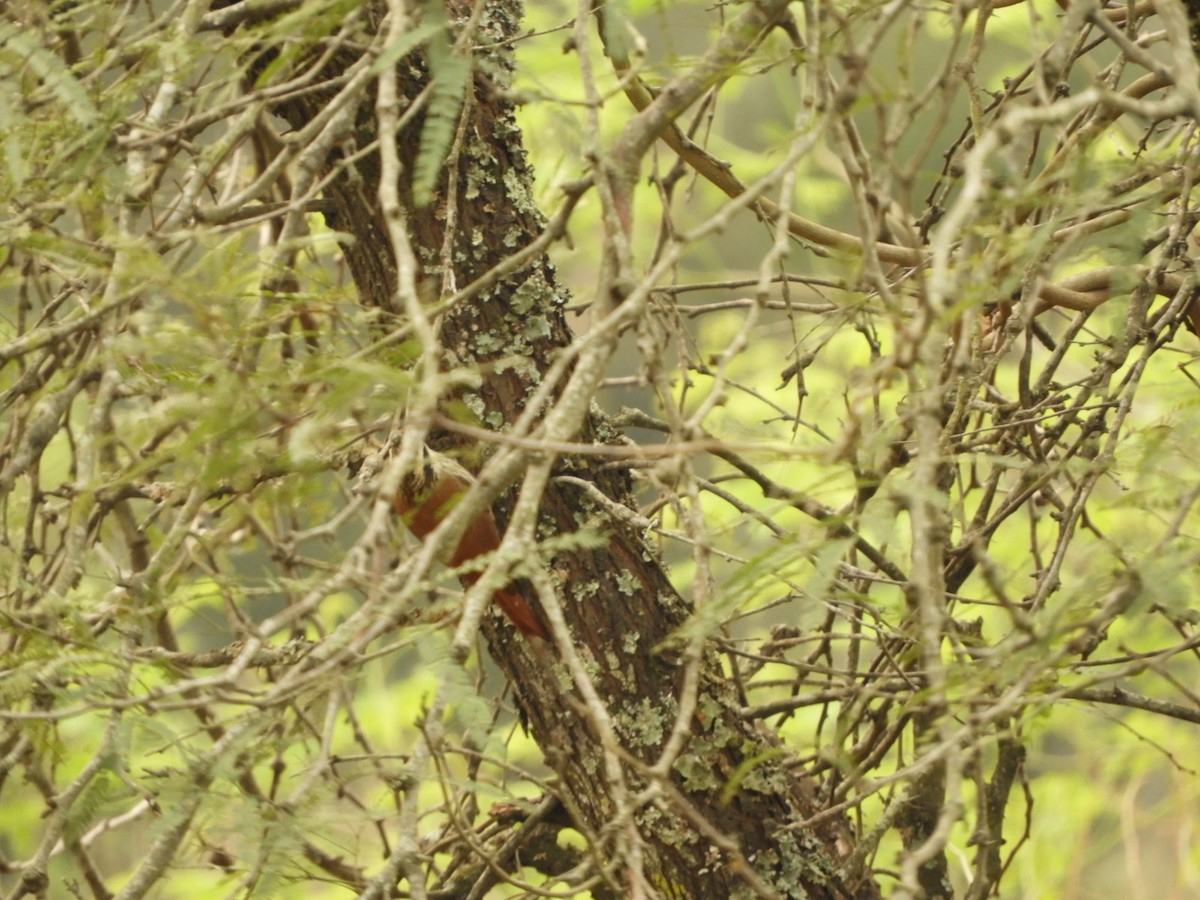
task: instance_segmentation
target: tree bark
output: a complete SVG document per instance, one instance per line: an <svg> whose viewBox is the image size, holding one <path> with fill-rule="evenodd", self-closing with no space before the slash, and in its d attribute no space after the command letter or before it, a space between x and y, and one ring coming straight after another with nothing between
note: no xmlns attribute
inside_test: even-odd
<svg viewBox="0 0 1200 900"><path fill-rule="evenodd" d="M844 883L837 870L856 840L844 816L830 815L811 828L803 822L823 810L816 789L773 737L739 715L738 693L711 650L698 659L699 687L688 740L667 776L658 780L646 770L658 757L674 724L688 659L663 649L691 612L642 536L612 516L577 485L551 480L542 498L539 533L544 537L573 534L584 521L607 523L604 546L544 553L542 563L553 579L573 637L620 743L626 798L615 797L612 777L605 777L605 750L558 666L496 616L485 616L483 628L491 655L511 684L524 720L560 781L558 790L578 829L591 836L602 859L621 861L604 874L613 888L632 892L641 877L661 896L676 898L762 896L829 898L879 896L872 882ZM532 200L532 176L505 88L515 63L508 41L518 34L519 4L489 1L482 17L462 130L453 172L455 207L450 211L445 190L423 209L413 202L411 184L400 185L410 235L428 284L439 280L448 217L456 222L449 244L456 285L465 286L539 237L546 223ZM440 333L450 366L476 365L482 382L460 398L488 424L512 423L572 335L563 312L566 296L546 255L540 254L443 318ZM377 196L381 169L375 153L349 165L326 189L330 225L352 236L346 247L347 263L364 304L393 311L397 277ZM592 456L559 458L555 471L588 481L614 504L633 506L629 472ZM326 162L327 172L344 163L349 148L364 148L378 137L370 89L354 116L353 130ZM317 116L329 96L310 92L279 102L273 110L298 130ZM399 62L401 90L411 100L428 84L428 64L414 54ZM399 134L399 153L407 172L416 168L422 117L418 116ZM617 436L601 416L591 414L574 439L583 445L615 441ZM471 6L456 0L447 5L451 22L465 22ZM325 78L354 61L348 52L333 55ZM376 3L365 10L375 28L383 21L387 9ZM488 365L516 354L528 361L522 366ZM495 512L503 523L511 498L500 498ZM640 847L642 874L630 862L631 847Z"/></svg>

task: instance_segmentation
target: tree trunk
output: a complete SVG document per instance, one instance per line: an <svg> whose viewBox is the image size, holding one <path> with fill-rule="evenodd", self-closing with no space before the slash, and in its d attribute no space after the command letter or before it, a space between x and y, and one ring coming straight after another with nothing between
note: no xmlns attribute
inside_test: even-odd
<svg viewBox="0 0 1200 900"><path fill-rule="evenodd" d="M823 809L812 784L772 737L739 715L738 693L710 650L693 662L699 686L686 744L666 777L658 780L646 770L658 758L673 729L689 663L686 655L662 650L691 613L642 536L615 518L577 485L551 480L542 498L539 533L544 538L575 533L585 520L607 524L604 546L543 554L542 563L553 578L573 637L620 743L623 795L605 766L605 749L560 666L497 617L485 616L483 628L492 656L514 688L517 703L547 761L562 781L557 789L576 826L591 837L602 859L619 862L605 876L616 891L634 893L642 880L665 898L753 896L820 897L878 897L874 883L844 884L837 871L855 841L845 817L828 815L812 828L802 824ZM470 92L463 109L453 166L454 208L447 207L446 171L431 205L417 207L409 183L400 186L409 232L427 284L440 279L447 219L456 222L449 246L457 286L466 286L541 235L546 223L532 201L531 176L504 83L514 64L508 40L518 34L519 4L489 1L480 21ZM571 336L563 311L565 297L548 257L542 254L459 306L442 320L440 334L450 365L478 365L483 381L464 398L483 423L512 423ZM358 159L326 188L330 225L353 236L345 257L364 304L393 311L397 278L378 198L380 167L376 153ZM586 480L615 505L633 507L628 471L595 456L563 456L555 472ZM327 159L327 171L343 163L349 148L364 148L377 138L373 91L367 90L354 117L353 131ZM297 129L314 120L329 97L307 93L278 103L273 110ZM428 63L411 55L399 63L400 90L410 100L428 84ZM418 116L399 135L399 153L407 173L416 170L423 117ZM601 417L589 413L574 440L583 445L616 441L616 435ZM447 9L453 23L471 16L470 4L454 2ZM354 61L347 52L333 57L327 78ZM489 361L521 355L528 366L488 366ZM379 3L366 12L378 28L387 10ZM503 522L511 498L500 498L496 512Z"/></svg>

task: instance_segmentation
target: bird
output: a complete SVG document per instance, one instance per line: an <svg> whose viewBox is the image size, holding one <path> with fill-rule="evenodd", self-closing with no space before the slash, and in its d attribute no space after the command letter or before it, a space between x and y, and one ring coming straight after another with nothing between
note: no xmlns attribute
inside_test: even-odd
<svg viewBox="0 0 1200 900"><path fill-rule="evenodd" d="M444 454L425 448L423 462L412 472L406 473L393 500L393 509L412 533L421 540L433 532L475 482L474 477L458 462ZM481 513L468 524L454 551L446 561L450 567L458 567L478 557L495 551L500 546L500 534L491 508L485 507ZM549 641L549 635L526 599L510 585L496 591L492 599L523 635ZM479 573L460 574L460 581L468 588L478 580Z"/></svg>

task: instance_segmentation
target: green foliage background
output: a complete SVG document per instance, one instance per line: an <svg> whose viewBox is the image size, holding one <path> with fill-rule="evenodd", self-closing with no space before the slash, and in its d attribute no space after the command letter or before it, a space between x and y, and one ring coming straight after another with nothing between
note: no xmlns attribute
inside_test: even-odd
<svg viewBox="0 0 1200 900"><path fill-rule="evenodd" d="M1193 759L1196 726L1141 711L1085 706L1054 696L1062 684L1052 669L1039 680L1044 706L1024 722L1029 788L1011 807L1004 834L1010 847L1023 842L1001 894L1006 897L1188 896L1200 887L1200 859L1193 836L1200 795ZM1179 537L1160 543L1184 497L1194 492L1198 403L1194 335L1182 334L1150 363L1106 479L1088 504L1088 515L1108 537L1102 541L1083 530L1070 549L1056 603L1061 629L1088 616L1115 581L1114 543L1134 559L1146 589L1130 613L1110 627L1101 655L1134 656L1171 643L1177 627L1150 612L1159 608L1193 623L1197 614L1197 518L1189 511ZM861 300L847 291L836 297L837 310L798 329L781 318L765 318L730 368L741 389L704 420L713 435L735 443L761 446L751 457L780 481L837 508L852 497L856 479L844 441L855 440L864 454L884 454L903 388L873 380L868 344L854 330ZM743 480L724 487L788 529L778 540L727 504L705 495L703 509L710 535L735 554L723 567L716 595L762 629L767 621L819 624L838 552L826 550L824 532ZM787 40L777 33L760 59L726 84L704 131L707 146L750 182L785 149L801 99L788 70ZM528 19L541 34L522 45L519 78L531 100L520 112L527 134L553 134L557 140L529 143L546 199L572 174L563 147L585 145L585 113L564 75L574 64L558 52L563 37L552 29L573 14L568 4L536 4ZM696 4L627 3L621 7L637 24L648 48L646 80L661 84L690 62L715 28ZM912 87L923 83L944 58L951 32L934 13L912 47L890 46L871 59L876 80L854 113L868 140L878 140L876 109L905 97L892 75L908 72ZM1053 2L1035 3L1041 30L1023 6L995 12L977 68L980 87L993 92L1028 64L1028 49L1058 15ZM681 284L752 279L770 236L767 227L744 227L696 243L676 281ZM1179 143L1147 149L1136 126L1110 132L1077 161L1077 188L1085 204L1139 164L1169 158ZM797 171L794 206L802 215L833 226L854 228L851 200L834 148L825 141ZM690 365L686 392L674 381L685 407L697 406L711 382L696 370L730 345L744 317L730 310L687 319L676 325ZM915 168L921 196L939 176L944 152L969 112L960 96L935 134L917 120L900 141L902 162ZM1019 678L1050 646L1034 646L1028 656L955 666L955 693L964 707ZM1003 584L1017 597L1027 589L1029 522L1013 519L989 548ZM711 187L685 174L671 213L679 228L704 219L724 198ZM565 278L586 296L600 247L583 237L555 254ZM1151 217L1139 217L1072 263L1068 273L1128 251L1153 226ZM862 529L878 547L903 548L908 530L885 501L865 512ZM819 724L829 710L814 706L783 723L781 731L801 754L822 752ZM796 383L781 384L780 372L810 347L823 347L804 377L803 430L777 413L797 407ZM648 178L637 190L641 246L652 246L661 218L661 195ZM1165 698L1195 682L1196 658L1151 664L1163 680L1149 693ZM853 281L854 262L805 256L803 273ZM762 702L786 694L792 670L768 665L761 670ZM1086 377L1105 339L1081 344L1078 363L1066 365L1063 380ZM1097 312L1099 334L1121 328L1128 306L1115 300ZM1009 621L1001 610L972 606L987 636L1003 633ZM950 853L968 871L970 822L958 823ZM803 599L784 613L752 616L777 602L782 580ZM602 110L603 135L615 135L626 113L617 99ZM572 232L586 236L599 227L598 208L584 204ZM1015 353L998 367L995 380L1009 396L1015 395ZM739 292L717 287L686 296L697 306L729 299ZM1016 255L1027 253L1031 233L997 234ZM871 596L890 615L903 611L901 596L883 591ZM885 422L876 432L854 433L878 402ZM651 396L614 391L609 403L654 404ZM961 589L964 596L987 596L988 586L978 574ZM686 586L694 570L680 558L671 571ZM983 282L972 306L995 297L996 285ZM666 150L656 158L655 175L664 175L673 162ZM877 333L885 354L895 344L885 325ZM1042 540L1052 537L1053 522L1045 518L1036 526ZM961 456L964 472L990 457ZM849 7L869 18L872 4ZM616 92L616 76L600 84Z"/></svg>
<svg viewBox="0 0 1200 900"><path fill-rule="evenodd" d="M144 655L132 629L168 609L186 651L214 649L319 590L369 516L338 517L354 495L344 450L366 425L392 415L408 398L411 346L378 346L376 314L357 305L334 235L319 212L284 246L242 221L174 221L167 199L194 166L236 170L232 147L255 104L242 105L237 59L273 34L321 34L353 13L357 3L317 3L223 43L157 25L110 58L96 35L121 24L101 3L80 7L91 34L73 67L41 36L6 21L0 42L0 188L6 213L0 225L0 405L9 467L36 438L39 415L59 411L36 465L3 485L5 625L22 639L5 646L0 687L6 758L0 852L7 861L36 855L48 801L99 757L103 764L65 814L67 843L152 797L155 809L94 843L106 872L131 872L193 785L182 775L196 758L199 726L173 664ZM1105 675L1149 697L1196 707L1196 650L1177 651L1197 621L1195 478L1198 428L1194 335L1182 331L1146 362L1135 401L1115 440L1061 461L1058 488L1104 469L1062 566L1061 584L1030 642L1003 649L1014 618L992 595L999 587L1018 599L1030 589L1031 542L1050 549L1059 524L1046 511L1010 518L989 546L990 564L961 586L963 628L978 626L991 655L946 647L948 686L962 720L1027 679L1019 733L1028 746L1026 793L1011 806L1004 838L1020 849L1005 882L1003 897L1189 896L1200 891L1194 725L1149 712L1066 699L1066 687L1089 677L1089 661L1056 656L1132 571L1141 583L1136 601L1111 623L1093 655ZM838 510L897 441L911 384L887 362L906 320L880 304L861 279L861 261L793 249L785 268L816 282L795 287L789 298L822 311L798 316L768 309L750 326L745 308L700 309L745 296L774 235L747 215L734 227L692 243L645 331L629 335L602 405L694 414L717 389L724 395L701 424L776 480ZM469 791L479 793L478 822L492 801L530 798L544 766L507 706L482 701L504 691L482 657L466 672L448 661L443 629L425 619L379 643L376 657L291 696L289 718L255 720L252 699L272 692L273 674L243 673L222 687L222 724L246 726L241 749L293 815L270 820L220 772L204 805L203 832L157 897L224 896L243 876L214 866L221 844L255 846L257 896L344 896L344 888L318 885L297 861L313 820L328 851L374 865L378 828L387 826L432 693L451 691L444 780L419 786L432 832ZM708 494L653 506L676 472L653 470L642 487L677 586L690 595L699 576L684 521L696 512L713 547L711 604L697 613L698 628L733 618L730 636L752 648L780 624L816 632L831 609L863 603L884 632L905 618L904 595L892 584L853 596L836 577L846 544L712 458L694 464L741 505ZM613 74L600 76L599 131L590 132L577 60L562 49L575 6L538 2L527 11L532 35L518 45L521 124L547 210L631 115ZM766 173L806 124L794 53L779 33L727 83L696 133L748 183ZM852 114L871 152L887 153L885 108L907 100L952 50L953 31L935 11L913 12L915 38L884 43ZM178 74L190 113L233 102L231 116L188 135L195 147L154 184L136 182L137 121L168 67ZM721 23L707 3L628 3L619 9L646 42L645 79L662 84L695 60ZM1016 174L971 226L990 256L958 313L1011 293L1046 228L1005 231L1006 214L1029 198ZM1069 174L1077 208L1098 204L1106 186L1189 153L1190 133L1143 145L1141 125L1127 125L1091 145ZM685 171L664 204L663 181L639 184L634 234L647 262L664 231L679 235L712 217L724 198ZM1053 2L998 11L975 74L980 98L1000 92L1056 20ZM824 138L796 169L790 195L799 213L836 228L855 229L856 211L836 142ZM433 192L470 72L435 29L412 39L438 59L444 116L434 117L416 192ZM915 171L911 214L934 183L970 109L960 93L934 129L919 121L893 143L899 164ZM583 308L600 264L600 208L591 194L552 256ZM770 720L802 759L845 764L839 702ZM1057 275L1137 260L1135 248L1163 212L1147 204L1121 228L1073 248ZM1127 296L1100 307L1057 377L1069 389L1088 376L1126 322ZM350 620L371 584L338 585L271 643L319 639ZM913 549L898 486L867 501L855 527L899 560ZM999 466L1012 486L1028 461L988 444L982 416L977 442L955 458L960 483ZM754 672L747 691L757 705L792 696L798 667L770 662ZM898 778L854 811L868 831L903 784ZM917 749L903 741L868 774L886 785ZM1015 397L1020 352L1009 352L993 379L999 393ZM960 538L980 499L964 488L948 514ZM963 818L948 845L965 872L974 826ZM874 4L838 4L849 30L865 28ZM285 56L255 84L265 90L294 74ZM311 790L332 756L341 794ZM454 608L446 578L424 587L438 609ZM92 343L90 324L116 309L122 323ZM51 866L52 883L79 876L68 853ZM132 581L129 554L142 540L152 559ZM1099 58L1071 73L1079 91L1106 60ZM653 174L664 180L676 161L660 147ZM877 858L885 870L901 847L888 835ZM714 361L742 341L717 382ZM802 381L784 371L810 352ZM709 283L691 295L668 289ZM1066 315L1046 327L1065 334Z"/></svg>

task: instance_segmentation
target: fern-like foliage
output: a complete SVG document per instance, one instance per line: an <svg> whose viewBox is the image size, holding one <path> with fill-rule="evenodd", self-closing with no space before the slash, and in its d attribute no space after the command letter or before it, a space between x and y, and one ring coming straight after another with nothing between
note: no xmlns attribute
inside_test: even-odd
<svg viewBox="0 0 1200 900"><path fill-rule="evenodd" d="M414 203L419 206L426 206L433 198L440 173L451 148L472 70L472 59L458 50L451 41L448 27L441 27L431 34L427 43L428 61L432 77L430 98L420 136L419 152L414 166L412 190ZM440 9L435 13L431 7L429 15L442 15ZM430 25L439 24L431 20Z"/></svg>

